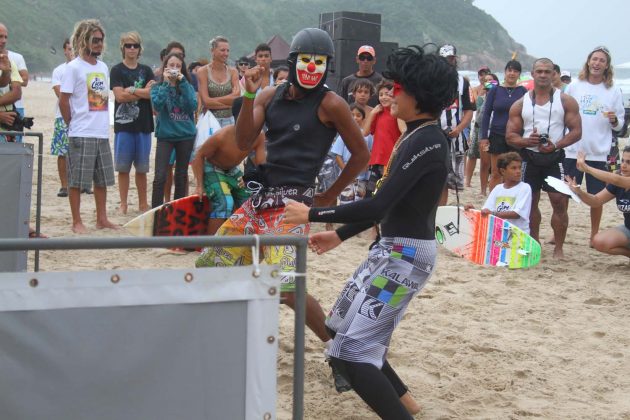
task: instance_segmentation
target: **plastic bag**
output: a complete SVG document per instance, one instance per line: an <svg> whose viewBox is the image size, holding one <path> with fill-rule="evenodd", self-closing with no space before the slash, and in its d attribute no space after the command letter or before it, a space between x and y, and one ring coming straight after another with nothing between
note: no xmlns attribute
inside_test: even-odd
<svg viewBox="0 0 630 420"><path fill-rule="evenodd" d="M197 131L194 146L193 154L202 146L209 137L218 131L221 127L218 121L210 111L206 111L204 114L199 117L196 127Z"/></svg>

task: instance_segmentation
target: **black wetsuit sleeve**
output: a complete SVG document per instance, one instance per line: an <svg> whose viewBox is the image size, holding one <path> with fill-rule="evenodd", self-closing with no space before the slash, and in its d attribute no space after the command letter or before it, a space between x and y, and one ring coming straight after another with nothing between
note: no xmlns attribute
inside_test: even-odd
<svg viewBox="0 0 630 420"><path fill-rule="evenodd" d="M362 222L360 223L353 223L345 224L336 229L336 233L342 241L344 241L374 226L374 222Z"/></svg>
<svg viewBox="0 0 630 420"><path fill-rule="evenodd" d="M395 206L424 175L445 164L434 156L441 151L442 144L430 142L427 146L415 144L409 140L402 145L393 165L394 169L390 174L376 194L370 198L340 206L324 208L311 208L309 212L309 220L316 222L356 223L377 222L383 218L390 208Z"/></svg>

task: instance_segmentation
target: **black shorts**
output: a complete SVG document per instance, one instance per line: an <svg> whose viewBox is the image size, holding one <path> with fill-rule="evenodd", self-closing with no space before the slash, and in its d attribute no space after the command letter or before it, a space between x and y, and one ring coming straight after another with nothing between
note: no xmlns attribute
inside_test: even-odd
<svg viewBox="0 0 630 420"><path fill-rule="evenodd" d="M564 162L564 155L563 153L557 161L547 166L538 166L533 164L532 162L528 162L526 158L523 159L522 168L522 181L530 185L532 192L539 192L541 189L546 192L559 192L544 181L546 177L551 176L563 180L565 175Z"/></svg>
<svg viewBox="0 0 630 420"><path fill-rule="evenodd" d="M585 173L577 169L577 159L565 158L564 164L566 175L568 175L575 178L577 185L581 184ZM601 191L606 187L606 183L596 178L589 174L586 174L586 188L587 192L594 195ZM592 161L587 160L586 163L590 166L594 168L606 171L606 162Z"/></svg>
<svg viewBox="0 0 630 420"><path fill-rule="evenodd" d="M513 151L515 151L515 149L508 145L506 141L505 135L498 134L494 133L490 133L489 138L489 154L501 154Z"/></svg>

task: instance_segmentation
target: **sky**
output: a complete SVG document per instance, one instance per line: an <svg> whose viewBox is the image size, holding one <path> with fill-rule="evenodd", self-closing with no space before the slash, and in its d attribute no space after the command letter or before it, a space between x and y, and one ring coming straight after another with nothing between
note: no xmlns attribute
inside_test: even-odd
<svg viewBox="0 0 630 420"><path fill-rule="evenodd" d="M606 0L601 2L589 0L529 0L525 2L517 2L506 0L474 0L474 5L494 17L509 33L515 41L525 46L529 54L538 57L549 57L562 68L580 68L593 48L602 45L607 46L611 53L613 65L617 65L630 62L630 0Z"/></svg>

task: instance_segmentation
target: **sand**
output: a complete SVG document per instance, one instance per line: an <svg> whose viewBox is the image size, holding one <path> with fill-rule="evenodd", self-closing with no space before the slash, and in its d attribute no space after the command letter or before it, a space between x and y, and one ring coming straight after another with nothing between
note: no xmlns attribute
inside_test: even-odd
<svg viewBox="0 0 630 420"><path fill-rule="evenodd" d="M427 286L413 302L393 337L389 354L390 362L424 408L417 418L432 419L497 418L630 418L630 337L626 323L630 316L630 265L627 258L603 255L588 247L589 220L587 207L571 202L569 230L565 247L566 261L553 261L551 245L543 244L542 264L527 271L475 266L440 249L436 271ZM24 91L26 114L35 117L34 130L45 134L43 184L42 231L52 237L76 236L70 231L70 212L67 199L56 197L59 186L55 158L49 155L53 125L55 98L49 83L31 82ZM337 394L332 385L329 369L323 362L322 346L314 335L308 331L306 340L305 419L365 419L377 418L353 392ZM125 268L160 267L167 268L192 266L196 255L174 255L162 250L41 252L41 269L45 271ZM308 255L308 290L319 299L325 311L330 309L346 278L366 255L369 240L365 237L352 239L324 256ZM290 418L292 396L293 312L283 307L281 311L281 336L278 360L278 419ZM128 215L116 213L119 202L117 187L109 188L107 206L111 221L122 224L136 216L138 203L132 177ZM82 195L82 211L84 222L93 236L125 236L125 231L95 230L94 197ZM622 217L612 202L605 206L602 229L622 223ZM483 202L476 177L471 188L463 192L462 201L480 206ZM543 195L541 207L543 213L542 238L551 238L549 200Z"/></svg>

